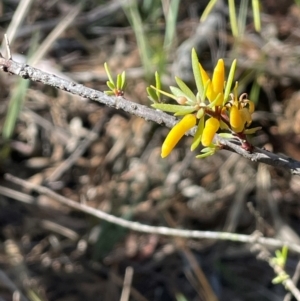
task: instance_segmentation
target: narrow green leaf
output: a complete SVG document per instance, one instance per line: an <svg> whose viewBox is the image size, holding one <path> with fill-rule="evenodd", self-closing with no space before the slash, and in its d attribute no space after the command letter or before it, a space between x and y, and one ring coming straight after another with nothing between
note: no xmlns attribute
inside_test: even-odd
<svg viewBox="0 0 300 301"><path fill-rule="evenodd" d="M121 75L121 89L122 91L125 87L126 81L126 74L124 70Z"/></svg>
<svg viewBox="0 0 300 301"><path fill-rule="evenodd" d="M105 61L104 66L105 70L107 74L109 80L114 86L115 88L115 84L110 72L109 68L107 63Z"/></svg>
<svg viewBox="0 0 300 301"><path fill-rule="evenodd" d="M244 130L244 134L248 135L256 133L257 131L262 129L262 127L254 127L256 128L252 128Z"/></svg>
<svg viewBox="0 0 300 301"><path fill-rule="evenodd" d="M157 109L167 112L174 113L182 111L185 107L181 105L176 105L160 103L154 103L156 104L152 104L151 106ZM196 110L192 107L186 107L190 109Z"/></svg>
<svg viewBox="0 0 300 301"><path fill-rule="evenodd" d="M150 87L156 91L158 91L162 94L172 99L176 100L178 98L172 94L166 92L162 90L158 89L152 85Z"/></svg>
<svg viewBox="0 0 300 301"><path fill-rule="evenodd" d="M187 97L195 102L196 102L196 97L194 93L192 91L180 78L176 77L175 76L175 80L177 84L182 91Z"/></svg>
<svg viewBox="0 0 300 301"><path fill-rule="evenodd" d="M199 62L197 54L195 49L193 47L192 52L192 67L195 81L199 95L202 95L204 90L203 83L200 70Z"/></svg>
<svg viewBox="0 0 300 301"><path fill-rule="evenodd" d="M204 128L204 118L201 118L199 121L197 129L195 134L193 140L191 147L191 151L194 151L199 145L201 141L202 135Z"/></svg>
<svg viewBox="0 0 300 301"><path fill-rule="evenodd" d="M121 74L118 74L117 76L117 80L116 85L118 90L122 90L122 78Z"/></svg>
<svg viewBox="0 0 300 301"><path fill-rule="evenodd" d="M236 59L232 62L231 66L227 81L226 83L224 95L224 105L227 102L229 95L231 91L231 89L235 74L237 64L237 60Z"/></svg>
<svg viewBox="0 0 300 301"><path fill-rule="evenodd" d="M160 100L158 99L156 91L151 88L152 87L147 87L146 89L149 97L150 99L151 100L156 103L157 102Z"/></svg>
<svg viewBox="0 0 300 301"><path fill-rule="evenodd" d="M180 116L188 114L195 112L195 107L193 106L181 106L181 109L174 114L176 116Z"/></svg>
<svg viewBox="0 0 300 301"><path fill-rule="evenodd" d="M109 81L107 81L106 84L108 87L109 88L112 90L116 89L115 88L115 85Z"/></svg>
<svg viewBox="0 0 300 301"><path fill-rule="evenodd" d="M116 94L112 91L104 91L105 94L110 96L114 96Z"/></svg>
<svg viewBox="0 0 300 301"><path fill-rule="evenodd" d="M177 97L175 98L182 97L186 97L187 101L187 104L194 104L195 102L188 97L185 93L178 88L173 86L170 86L170 89L172 93L173 94Z"/></svg>
<svg viewBox="0 0 300 301"><path fill-rule="evenodd" d="M157 90L156 89L157 98L160 99L160 94L159 90L161 90L161 82L160 77L158 72L156 70L155 75L155 83Z"/></svg>
<svg viewBox="0 0 300 301"><path fill-rule="evenodd" d="M286 263L288 252L288 247L287 246L283 246L282 248L282 252L281 253L284 260L284 265Z"/></svg>
<svg viewBox="0 0 300 301"><path fill-rule="evenodd" d="M216 152L214 151L209 151L211 152L207 152L196 156L196 158L200 159L205 158L214 154Z"/></svg>
<svg viewBox="0 0 300 301"><path fill-rule="evenodd" d="M229 139L236 137L232 134L230 133L219 133L218 135L222 138Z"/></svg>
<svg viewBox="0 0 300 301"><path fill-rule="evenodd" d="M201 153L206 153L211 151L214 149L211 147L206 147L202 149L201 148Z"/></svg>

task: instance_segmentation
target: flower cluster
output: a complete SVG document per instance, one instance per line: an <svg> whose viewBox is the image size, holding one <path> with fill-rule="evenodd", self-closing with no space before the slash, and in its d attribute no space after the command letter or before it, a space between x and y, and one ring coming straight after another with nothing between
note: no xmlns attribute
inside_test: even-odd
<svg viewBox="0 0 300 301"><path fill-rule="evenodd" d="M192 65L197 91L195 94L180 78L175 77L178 87L170 86L171 94L162 90L159 75L156 73L156 86L151 86L147 88L149 97L153 103L152 106L157 109L172 113L176 116L184 116L171 130L163 143L161 155L163 158L169 155L172 150L183 136L187 132L195 126L197 126L193 141L191 148L192 151L198 147L200 143L204 146L198 158L202 158L213 154L222 147L218 144L213 142L215 134L219 131L222 131L219 135L225 138L238 139L245 148L249 150L252 149L246 138L247 134L254 133L261 128L256 128L248 129L252 121L252 115L254 111L254 103L248 99L245 93L238 97L238 83L236 82L232 93L230 94L236 67L236 59L232 63L227 80L225 78L225 68L223 58L218 61L213 73L212 78L210 78L200 63L195 50L193 48L192 53ZM177 102L177 104L166 104L161 101L161 94L169 97Z"/></svg>

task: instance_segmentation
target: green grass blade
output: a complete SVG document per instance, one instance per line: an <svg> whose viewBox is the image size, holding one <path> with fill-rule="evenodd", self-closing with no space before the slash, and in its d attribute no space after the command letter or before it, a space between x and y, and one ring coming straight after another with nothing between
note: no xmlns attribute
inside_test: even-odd
<svg viewBox="0 0 300 301"><path fill-rule="evenodd" d="M207 5L200 19L200 22L204 22L207 17L210 13L217 2L219 0L211 0Z"/></svg>
<svg viewBox="0 0 300 301"><path fill-rule="evenodd" d="M24 81L23 79L19 79L13 89L12 88L13 92L10 100L6 118L3 126L2 135L4 139L8 139L11 138L15 127L16 121L22 108L27 89L29 85L29 81Z"/></svg>
<svg viewBox="0 0 300 301"><path fill-rule="evenodd" d="M259 6L260 6L259 0L252 0L252 4L253 14L255 30L259 32L261 31L261 23L260 14L260 10ZM294 1L297 2L298 2L298 6L299 5L299 1Z"/></svg>
<svg viewBox="0 0 300 301"><path fill-rule="evenodd" d="M237 21L235 6L235 4L234 0L229 0L229 10L230 24L233 36L237 38L239 35Z"/></svg>
<svg viewBox="0 0 300 301"><path fill-rule="evenodd" d="M164 47L168 53L171 49L176 31L176 23L178 12L180 0L171 0L169 4L169 8L166 20L166 28L164 40Z"/></svg>
<svg viewBox="0 0 300 301"><path fill-rule="evenodd" d="M248 0L243 0L245 1L240 1L240 6L238 16L238 28L239 36L241 37L244 35L245 31L246 23L247 19L248 7Z"/></svg>
<svg viewBox="0 0 300 301"><path fill-rule="evenodd" d="M139 12L138 7L137 1L131 1L131 3L129 6L125 4L123 6L124 11L126 14L128 19L131 24L134 31L137 42L138 47L142 62L145 72L145 74L147 78L150 76L151 72L151 65L152 67L150 48L151 50L150 44L149 44L145 33L143 28L144 28L141 16Z"/></svg>

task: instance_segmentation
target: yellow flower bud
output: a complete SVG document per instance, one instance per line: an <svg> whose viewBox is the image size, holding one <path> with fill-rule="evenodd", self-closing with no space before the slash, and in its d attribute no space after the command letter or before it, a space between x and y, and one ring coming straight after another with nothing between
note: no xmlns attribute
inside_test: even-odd
<svg viewBox="0 0 300 301"><path fill-rule="evenodd" d="M241 115L241 113L238 109L237 106L233 105L230 109L230 124L233 130L238 133L242 131L244 128L245 121L243 119Z"/></svg>
<svg viewBox="0 0 300 301"><path fill-rule="evenodd" d="M203 131L201 141L202 145L206 147L210 145L211 144L214 137L214 136L219 128L220 124L219 120L213 117L211 117L205 122L205 126Z"/></svg>
<svg viewBox="0 0 300 301"><path fill-rule="evenodd" d="M212 80L212 84L215 95L216 97L219 93L223 93L225 73L224 61L223 59L219 59L217 64L214 70Z"/></svg>
<svg viewBox="0 0 300 301"><path fill-rule="evenodd" d="M162 159L168 156L176 145L186 132L196 125L196 120L197 122L196 116L193 114L187 114L173 127L167 136L162 146L161 155Z"/></svg>

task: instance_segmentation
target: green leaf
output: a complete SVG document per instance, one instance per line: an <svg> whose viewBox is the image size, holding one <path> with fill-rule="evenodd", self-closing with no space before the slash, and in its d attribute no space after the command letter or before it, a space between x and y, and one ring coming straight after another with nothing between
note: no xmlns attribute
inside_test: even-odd
<svg viewBox="0 0 300 301"><path fill-rule="evenodd" d="M201 153L206 153L211 151L214 149L211 147L206 147L202 149L201 148ZM212 146L214 145L212 144L211 144Z"/></svg>
<svg viewBox="0 0 300 301"><path fill-rule="evenodd" d="M116 94L112 91L104 91L105 94L109 96L113 96Z"/></svg>
<svg viewBox="0 0 300 301"><path fill-rule="evenodd" d="M230 133L229 133L219 133L218 135L222 138L227 139L231 139L236 137L232 134Z"/></svg>
<svg viewBox="0 0 300 301"><path fill-rule="evenodd" d="M156 91L151 88L152 87L147 87L146 89L149 97L150 99L151 100L156 103L160 100L158 99Z"/></svg>
<svg viewBox="0 0 300 301"><path fill-rule="evenodd" d="M175 100L176 102L177 98L178 97L176 97L172 94L166 92L162 90L158 89L152 85L150 87L156 91L158 91L162 94L170 98Z"/></svg>
<svg viewBox="0 0 300 301"><path fill-rule="evenodd" d="M108 87L109 88L112 90L116 89L115 88L115 85L109 81L107 81L106 84Z"/></svg>
<svg viewBox="0 0 300 301"><path fill-rule="evenodd" d="M126 82L126 74L124 70L121 75L121 90L123 90L125 86Z"/></svg>
<svg viewBox="0 0 300 301"><path fill-rule="evenodd" d="M195 49L193 47L192 52L192 67L195 81L199 95L202 95L204 90L203 83L202 79L201 74L198 57Z"/></svg>
<svg viewBox="0 0 300 301"><path fill-rule="evenodd" d="M117 81L116 85L118 90L122 90L122 79L121 74L118 74L117 77Z"/></svg>
<svg viewBox="0 0 300 301"><path fill-rule="evenodd" d="M201 141L202 135L204 128L204 118L201 118L199 121L197 129L195 134L193 140L191 147L191 151L194 151L199 145Z"/></svg>
<svg viewBox="0 0 300 301"><path fill-rule="evenodd" d="M158 72L156 70L155 75L155 82L157 90L156 89L157 99L160 99L160 94L159 90L161 90L161 82L160 77Z"/></svg>
<svg viewBox="0 0 300 301"><path fill-rule="evenodd" d="M104 66L105 70L107 74L109 80L114 86L115 87L114 81L112 77L107 63L105 61Z"/></svg>
<svg viewBox="0 0 300 301"><path fill-rule="evenodd" d="M283 246L282 248L282 252L281 253L284 260L284 263L286 263L288 252L288 247L287 246Z"/></svg>
<svg viewBox="0 0 300 301"><path fill-rule="evenodd" d="M249 135L256 133L256 131L260 130L263 128L261 127L257 127L253 128L247 129L244 130L244 134Z"/></svg>
<svg viewBox="0 0 300 301"><path fill-rule="evenodd" d="M226 83L224 95L224 105L227 102L231 89L235 74L237 64L237 60L236 59L232 62L231 66L227 81Z"/></svg>
<svg viewBox="0 0 300 301"><path fill-rule="evenodd" d="M186 95L183 91L176 87L172 86L170 86L170 91L171 89L172 94L176 96L176 98L181 97L186 97L187 99L187 103L190 104L194 104L195 102Z"/></svg>
<svg viewBox="0 0 300 301"><path fill-rule="evenodd" d="M195 111L195 107L193 106L181 106L181 109L174 114L176 116L180 116L192 113Z"/></svg>
<svg viewBox="0 0 300 301"><path fill-rule="evenodd" d="M151 106L157 109L167 112L174 113L179 112L186 107L182 106L183 105L176 105L160 103L154 103L156 104L152 104ZM193 107L187 107L190 109Z"/></svg>
<svg viewBox="0 0 300 301"><path fill-rule="evenodd" d="M175 80L177 84L182 91L186 96L188 98L194 101L195 103L196 101L196 97L195 95L191 90L180 78L176 77L175 76Z"/></svg>
<svg viewBox="0 0 300 301"><path fill-rule="evenodd" d="M197 155L196 158L200 159L205 158L214 154L216 152L214 151L209 151L211 152L207 152L203 154Z"/></svg>

